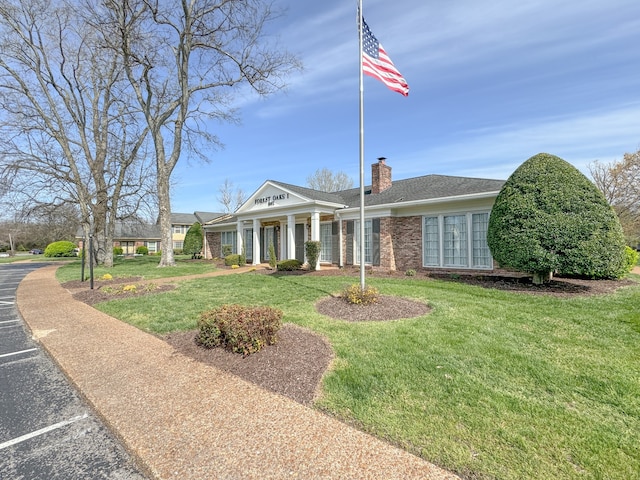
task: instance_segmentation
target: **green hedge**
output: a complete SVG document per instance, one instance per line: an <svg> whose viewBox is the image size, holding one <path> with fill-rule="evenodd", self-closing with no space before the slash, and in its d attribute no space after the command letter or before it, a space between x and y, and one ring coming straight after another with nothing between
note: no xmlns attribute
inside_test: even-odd
<svg viewBox="0 0 640 480"><path fill-rule="evenodd" d="M77 255L75 250L76 246L73 242L67 241L59 241L48 244L45 249L44 254L45 257L73 257Z"/></svg>
<svg viewBox="0 0 640 480"><path fill-rule="evenodd" d="M299 270L303 263L296 259L285 259L287 260L282 260L277 263L277 271L292 271Z"/></svg>
<svg viewBox="0 0 640 480"><path fill-rule="evenodd" d="M231 254L224 257L224 261L226 266L238 265L239 266L244 264L246 262L243 259L242 255L236 254Z"/></svg>

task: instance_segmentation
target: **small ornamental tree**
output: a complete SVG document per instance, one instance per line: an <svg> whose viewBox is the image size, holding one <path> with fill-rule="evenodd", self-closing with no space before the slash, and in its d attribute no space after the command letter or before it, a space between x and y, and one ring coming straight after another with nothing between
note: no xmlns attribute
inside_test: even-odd
<svg viewBox="0 0 640 480"><path fill-rule="evenodd" d="M203 246L203 233L202 228L199 222L195 222L188 230L185 236L183 247L183 254L190 255L194 259L201 253Z"/></svg>
<svg viewBox="0 0 640 480"><path fill-rule="evenodd" d="M305 244L305 251L307 258L309 266L309 270L314 271L317 269L318 261L320 257L321 249L321 241L306 241Z"/></svg>
<svg viewBox="0 0 640 480"><path fill-rule="evenodd" d="M487 239L493 257L501 266L533 274L534 283L543 283L550 280L554 272L597 279L606 278L618 278L624 275L625 242L621 226L617 217L598 188L573 166L558 157L543 152L525 161L508 179L497 197L490 216Z"/></svg>

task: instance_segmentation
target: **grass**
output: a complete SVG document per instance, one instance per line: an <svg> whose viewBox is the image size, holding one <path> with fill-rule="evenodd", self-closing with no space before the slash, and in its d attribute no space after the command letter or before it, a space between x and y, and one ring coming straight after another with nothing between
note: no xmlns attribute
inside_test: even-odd
<svg viewBox="0 0 640 480"><path fill-rule="evenodd" d="M207 273L216 269L212 262L204 260L193 260L188 256L176 256L176 267L158 268L160 256L139 256L135 257L115 257L114 266L110 268L99 266L94 266L94 279L98 279L107 272L115 277L126 277L141 276L145 279L151 279ZM60 282L81 279L81 261L77 259L72 262L59 268L56 275ZM89 278L89 269L85 268L85 279Z"/></svg>
<svg viewBox="0 0 640 480"><path fill-rule="evenodd" d="M640 285L622 289L613 295L567 299L505 292L450 282L409 279L369 279L367 283L380 289L381 293L419 299L432 305L433 313L422 317L389 322L348 323L324 317L314 310L315 301L358 280L342 277L270 276L245 274L185 281L173 292L99 304L99 309L149 332L160 333L195 328L198 313L225 303L274 306L284 311L283 321L306 326L328 337L336 354L335 366L324 378L323 395L317 407L450 470L469 478L536 479L604 478L613 479L639 478L640 464L640 378L638 367L640 352Z"/></svg>

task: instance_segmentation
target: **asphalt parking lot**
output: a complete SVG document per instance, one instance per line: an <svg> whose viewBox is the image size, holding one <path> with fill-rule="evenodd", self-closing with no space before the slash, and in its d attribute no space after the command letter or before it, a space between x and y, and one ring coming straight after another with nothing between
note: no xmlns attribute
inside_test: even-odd
<svg viewBox="0 0 640 480"><path fill-rule="evenodd" d="M145 478L130 456L69 383L64 375L31 337L17 311L15 304L15 297L17 286L25 275L44 264L26 263L0 265L0 479L6 480L23 479L93 479L136 480Z"/></svg>

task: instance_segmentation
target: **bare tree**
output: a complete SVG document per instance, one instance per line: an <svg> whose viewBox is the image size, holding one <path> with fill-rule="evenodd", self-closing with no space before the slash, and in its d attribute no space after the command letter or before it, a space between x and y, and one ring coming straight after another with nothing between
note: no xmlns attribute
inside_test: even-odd
<svg viewBox="0 0 640 480"><path fill-rule="evenodd" d="M13 242L17 249L29 250L33 248L39 248L44 249L49 243L60 240L74 241L80 223L79 211L76 205L70 203L54 209L43 207L35 209L26 208L14 210L13 218L0 222L0 229L5 237L10 232L13 237ZM0 243L7 240L0 236Z"/></svg>
<svg viewBox="0 0 640 480"><path fill-rule="evenodd" d="M594 182L603 193L608 202L612 205L618 215L624 231L627 243L635 246L640 245L640 149L634 153L625 153L622 160L608 163L594 162L589 165L589 169Z"/></svg>
<svg viewBox="0 0 640 480"><path fill-rule="evenodd" d="M353 188L353 180L345 173L341 171L334 174L332 171L325 167L317 170L314 174L307 177L307 187L324 192L334 192Z"/></svg>
<svg viewBox="0 0 640 480"><path fill-rule="evenodd" d="M197 154L196 140L203 140L211 146L217 145L218 138L206 131L205 120L213 118L224 121L236 120L236 112L230 106L237 88L247 85L260 95L267 95L284 87L284 78L293 69L298 67L297 59L265 39L265 25L276 16L269 4L256 0L105 0L108 11L101 15L102 25L111 31L104 37L113 39L111 46L124 60L126 74L150 132L155 154L160 227L163 245L172 245L171 222L170 178L185 146ZM172 248L163 248L159 267L175 265Z"/></svg>
<svg viewBox="0 0 640 480"><path fill-rule="evenodd" d="M52 209L68 203L77 204L85 236L95 233L96 257L108 267L112 264L112 237L120 201L123 197L139 195L141 179L133 177L130 167L141 160L139 152L146 138L146 129L136 127L136 112L130 110L131 102L127 101L129 86L122 76L122 60L103 47L103 39L81 15L85 10L77 1L53 2L42 0L24 0L18 3L0 0L0 162L0 171L4 186L23 198L27 204L45 206Z"/></svg>
<svg viewBox="0 0 640 480"><path fill-rule="evenodd" d="M224 209L224 213L232 213L246 201L246 196L243 190L239 188L234 188L233 182L232 182L227 178L225 178L224 182L219 189L219 195L217 199Z"/></svg>

